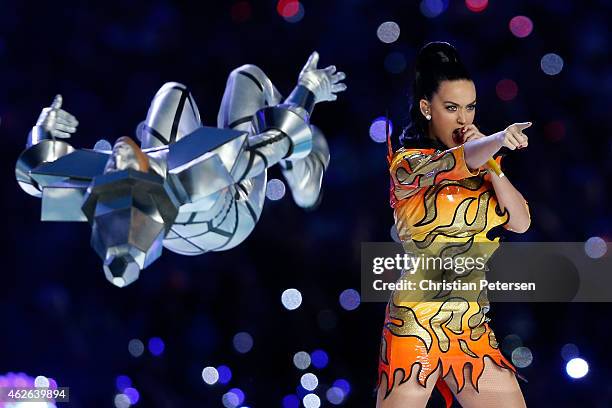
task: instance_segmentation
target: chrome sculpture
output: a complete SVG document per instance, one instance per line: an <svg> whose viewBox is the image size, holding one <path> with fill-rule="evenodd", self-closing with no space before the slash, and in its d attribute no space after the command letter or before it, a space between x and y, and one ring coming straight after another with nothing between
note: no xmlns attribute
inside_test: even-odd
<svg viewBox="0 0 612 408"><path fill-rule="evenodd" d="M331 66L324 69L317 69L319 56L315 51L299 74L297 86L282 104L281 95L261 69L253 65L245 65L233 71L229 76L215 127L202 126L197 106L186 86L173 82L164 84L154 97L145 120L136 130L140 145L128 137L120 137L111 149L98 143L94 149L75 149L65 140L77 131L78 121L62 108L63 98L58 94L51 106L43 110L29 135L26 150L20 155L16 167L16 179L26 193L42 198L41 219L45 221L88 221L92 228L91 245L101 258L107 279L120 288L138 280L140 272L160 256L163 248L185 255L197 255L210 251L228 250L243 242L253 230L261 214L265 197L267 168L279 163L295 202L304 209L315 205L319 196L323 174L329 163L329 151L324 135L308 121L316 103L337 100L337 93L345 90L344 73Z"/></svg>

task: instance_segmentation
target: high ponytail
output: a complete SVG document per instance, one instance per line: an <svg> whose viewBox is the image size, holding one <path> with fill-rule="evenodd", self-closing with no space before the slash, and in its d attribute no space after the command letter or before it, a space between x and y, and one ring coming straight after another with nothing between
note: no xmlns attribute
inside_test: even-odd
<svg viewBox="0 0 612 408"><path fill-rule="evenodd" d="M427 134L428 122L420 111L420 99L431 100L434 93L438 91L440 83L445 80L471 80L469 73L461 61L457 50L447 42L430 42L420 50L416 60L415 80L412 89L412 98L409 112L410 122L400 136L400 143L405 147L427 147L444 148L440 142L429 138Z"/></svg>

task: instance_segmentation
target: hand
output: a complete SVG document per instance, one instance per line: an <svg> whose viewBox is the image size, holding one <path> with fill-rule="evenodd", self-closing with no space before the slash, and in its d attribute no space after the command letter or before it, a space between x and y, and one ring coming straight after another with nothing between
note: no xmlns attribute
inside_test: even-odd
<svg viewBox="0 0 612 408"><path fill-rule="evenodd" d="M517 148L522 148L527 147L528 143L528 137L522 132L533 124L530 122L524 122L522 123L516 123L507 127L503 132L500 132L500 137L502 138L503 146L505 146L514 151Z"/></svg>
<svg viewBox="0 0 612 408"><path fill-rule="evenodd" d="M78 125L78 122L74 116L61 109L62 101L63 101L62 96L58 94L55 97L50 107L44 108L41 113L37 121L36 125L42 127L54 137L61 138L68 138L75 132Z"/></svg>
<svg viewBox="0 0 612 408"><path fill-rule="evenodd" d="M323 69L317 69L319 54L315 51L310 56L307 62L299 74L298 85L304 86L315 95L315 103L326 101L333 101L337 99L336 93L346 90L346 84L339 82L346 78L345 72L336 72L336 67L333 65Z"/></svg>
<svg viewBox="0 0 612 408"><path fill-rule="evenodd" d="M481 133L475 125L471 124L462 128L461 132L462 132L464 143L469 141L471 140L475 140L480 138L485 137L485 135Z"/></svg>

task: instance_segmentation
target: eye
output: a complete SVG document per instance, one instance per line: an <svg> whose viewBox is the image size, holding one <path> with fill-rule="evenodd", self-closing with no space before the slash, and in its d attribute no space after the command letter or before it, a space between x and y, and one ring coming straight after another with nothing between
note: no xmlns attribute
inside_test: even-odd
<svg viewBox="0 0 612 408"><path fill-rule="evenodd" d="M453 105L448 105L450 106L446 106L446 109L451 112L455 112L457 109L457 107Z"/></svg>
<svg viewBox="0 0 612 408"><path fill-rule="evenodd" d="M476 106L475 104L471 105L470 105L466 108L469 110L475 110Z"/></svg>

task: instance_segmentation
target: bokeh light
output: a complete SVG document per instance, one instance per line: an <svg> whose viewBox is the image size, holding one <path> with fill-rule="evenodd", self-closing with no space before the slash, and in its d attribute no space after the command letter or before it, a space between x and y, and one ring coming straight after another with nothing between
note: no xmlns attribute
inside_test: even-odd
<svg viewBox="0 0 612 408"><path fill-rule="evenodd" d="M204 368L202 372L202 377L205 383L209 385L211 385L216 384L219 379L219 374L216 368L212 367L208 367Z"/></svg>
<svg viewBox="0 0 612 408"><path fill-rule="evenodd" d="M219 376L218 382L221 384L226 384L230 382L232 377L232 373L230 368L226 365L222 365L217 367L218 376Z"/></svg>
<svg viewBox="0 0 612 408"><path fill-rule="evenodd" d="M248 352L252 349L253 345L253 338L249 333L245 332L238 332L233 338L233 345L236 351L243 354Z"/></svg>
<svg viewBox="0 0 612 408"><path fill-rule="evenodd" d="M93 149L97 151L110 151L112 150L112 146L110 142L104 139L99 139L95 144Z"/></svg>
<svg viewBox="0 0 612 408"><path fill-rule="evenodd" d="M341 293L339 297L339 301L343 309L350 311L357 309L361 302L360 295L358 291L354 289L346 289Z"/></svg>
<svg viewBox="0 0 612 408"><path fill-rule="evenodd" d="M407 65L406 58L402 53L398 52L391 52L385 57L384 63L385 69L389 72L394 74L398 74L404 71Z"/></svg>
<svg viewBox="0 0 612 408"><path fill-rule="evenodd" d="M499 99L503 101L511 101L517 96L518 92L518 86L513 80L507 79L503 79L498 82L496 86L496 93Z"/></svg>
<svg viewBox="0 0 612 408"><path fill-rule="evenodd" d="M285 408L298 408L300 404L298 397L295 395L291 394L285 396L282 401L282 407Z"/></svg>
<svg viewBox="0 0 612 408"><path fill-rule="evenodd" d="M329 402L334 405L338 405L342 403L344 399L345 395L343 390L342 389L338 387L333 386L328 389L326 393L326 397Z"/></svg>
<svg viewBox="0 0 612 408"><path fill-rule="evenodd" d="M580 358L572 358L566 365L566 371L569 376L575 379L578 379L583 377L588 373L589 369L588 363L584 359Z"/></svg>
<svg viewBox="0 0 612 408"><path fill-rule="evenodd" d="M302 296L300 291L293 288L291 288L284 291L281 296L281 301L284 307L289 310L295 310L301 305L302 301Z"/></svg>
<svg viewBox="0 0 612 408"><path fill-rule="evenodd" d="M319 349L312 351L311 356L312 364L315 368L322 369L326 367L329 361L329 357L327 353L323 350Z"/></svg>
<svg viewBox="0 0 612 408"><path fill-rule="evenodd" d="M579 350L578 348L575 344L569 343L563 346L561 350L561 354L562 358L566 361L568 361L579 356Z"/></svg>
<svg viewBox="0 0 612 408"><path fill-rule="evenodd" d="M230 391L222 395L222 403L225 408L237 408L240 403L239 401L239 397L234 393Z"/></svg>
<svg viewBox="0 0 612 408"><path fill-rule="evenodd" d="M121 393L127 388L132 386L132 382L130 378L128 376L124 375L118 375L116 379L116 386L117 390L121 392Z"/></svg>
<svg viewBox="0 0 612 408"><path fill-rule="evenodd" d="M593 259L602 258L607 252L607 244L605 240L600 237L595 236L589 238L584 245L584 249L587 256Z"/></svg>
<svg viewBox="0 0 612 408"><path fill-rule="evenodd" d="M310 366L311 362L311 358L309 354L305 351L301 351L294 354L293 358L293 362L297 369L304 370L306 369Z"/></svg>
<svg viewBox="0 0 612 408"><path fill-rule="evenodd" d="M540 64L541 69L545 74L553 76L558 74L562 71L564 63L563 59L558 55L554 53L549 53L544 55L541 59Z"/></svg>
<svg viewBox="0 0 612 408"><path fill-rule="evenodd" d="M230 393L232 393L238 397L238 404L236 405L240 405L244 403L246 397L244 392L241 389L237 388L233 388L228 391Z"/></svg>
<svg viewBox="0 0 612 408"><path fill-rule="evenodd" d="M132 387L127 387L123 392L128 398L129 399L131 404L133 405L137 403L138 402L140 398L140 394L139 393L136 389Z"/></svg>
<svg viewBox="0 0 612 408"><path fill-rule="evenodd" d="M446 9L448 5L448 0L422 0L420 4L420 10L422 14L426 17L430 18L434 18L438 16L443 13Z"/></svg>
<svg viewBox="0 0 612 408"><path fill-rule="evenodd" d="M299 399L303 399L304 396L310 393L311 392L307 390L300 384L298 384L296 388L296 395L297 395Z"/></svg>
<svg viewBox="0 0 612 408"><path fill-rule="evenodd" d="M291 16L285 17L284 18L287 22L294 23L296 23L300 21L304 18L305 12L303 3L299 2L298 3L298 8L297 13Z"/></svg>
<svg viewBox="0 0 612 408"><path fill-rule="evenodd" d="M134 357L140 357L144 352L144 345L142 341L138 339L131 339L128 344L128 350L130 354Z"/></svg>
<svg viewBox="0 0 612 408"><path fill-rule="evenodd" d="M533 360L533 356L531 350L526 347L522 346L516 348L512 353L511 357L513 364L520 368L524 368L529 366Z"/></svg>
<svg viewBox="0 0 612 408"><path fill-rule="evenodd" d="M349 394L351 389L350 384L347 380L343 379L338 379L333 383L333 387L337 387L341 389L343 392L345 396Z"/></svg>
<svg viewBox="0 0 612 408"><path fill-rule="evenodd" d="M123 394L116 394L114 400L114 404L116 408L128 408L132 405L127 395Z"/></svg>
<svg viewBox="0 0 612 408"><path fill-rule="evenodd" d="M296 15L299 11L299 0L279 0L277 4L277 11L279 15L285 18L291 17Z"/></svg>
<svg viewBox="0 0 612 408"><path fill-rule="evenodd" d="M380 41L384 43L391 43L395 42L399 38L400 32L400 28L398 24L392 21L388 21L379 25L377 32L377 36Z"/></svg>
<svg viewBox="0 0 612 408"><path fill-rule="evenodd" d="M230 13L232 20L237 23L242 23L247 21L251 18L252 10L251 4L247 1L239 1L232 5Z"/></svg>
<svg viewBox="0 0 612 408"><path fill-rule="evenodd" d="M488 0L466 0L465 2L466 6L470 11L478 13L483 11L487 8L488 4Z"/></svg>
<svg viewBox="0 0 612 408"><path fill-rule="evenodd" d="M308 394L306 395L305 395L302 401L305 408L318 408L321 406L321 402L319 397L315 394Z"/></svg>
<svg viewBox="0 0 612 408"><path fill-rule="evenodd" d="M304 16L304 7L302 3L297 0L279 0L277 4L277 11L281 17L282 17L287 21L293 23L300 21Z"/></svg>
<svg viewBox="0 0 612 408"><path fill-rule="evenodd" d="M37 376L34 380L34 387L39 388L48 388L50 384L50 383L47 377L43 376Z"/></svg>
<svg viewBox="0 0 612 408"><path fill-rule="evenodd" d="M515 16L510 20L509 24L509 28L513 35L519 38L524 38L528 36L532 32L533 28L533 24L530 18L523 16Z"/></svg>
<svg viewBox="0 0 612 408"><path fill-rule="evenodd" d="M283 198L286 192L286 188L284 182L278 179L274 178L267 181L266 194L267 198L274 201L279 200Z"/></svg>
<svg viewBox="0 0 612 408"><path fill-rule="evenodd" d="M374 141L378 143L382 143L386 142L387 134L387 120L389 124L389 133L392 134L393 130L393 126L392 121L383 116L382 116L373 120L369 129L370 138Z"/></svg>
<svg viewBox="0 0 612 408"><path fill-rule="evenodd" d="M557 142L561 140L565 137L565 126L564 122L559 120L560 121L552 121L545 125L544 130L544 136L552 142Z"/></svg>
<svg viewBox="0 0 612 408"><path fill-rule="evenodd" d="M148 345L149 350L152 355L157 356L161 355L164 351L165 347L165 345L162 339L158 337L154 337L149 340Z"/></svg>
<svg viewBox="0 0 612 408"><path fill-rule="evenodd" d="M312 391L317 388L318 384L318 378L315 374L311 373L307 373L302 375L300 379L300 383L303 388L308 391Z"/></svg>

